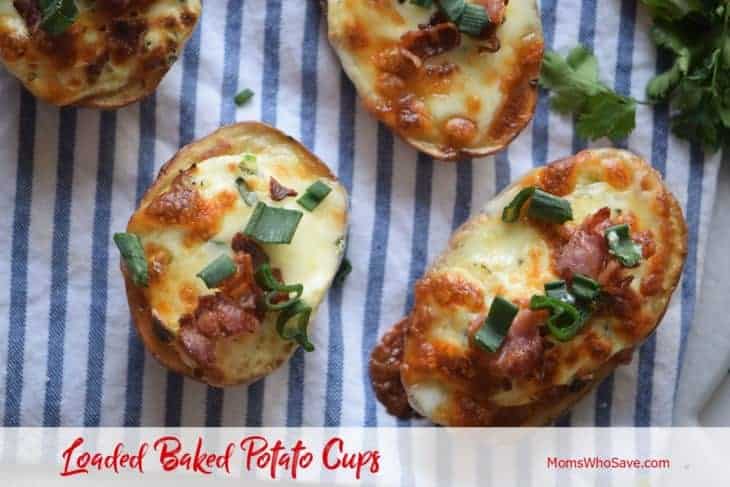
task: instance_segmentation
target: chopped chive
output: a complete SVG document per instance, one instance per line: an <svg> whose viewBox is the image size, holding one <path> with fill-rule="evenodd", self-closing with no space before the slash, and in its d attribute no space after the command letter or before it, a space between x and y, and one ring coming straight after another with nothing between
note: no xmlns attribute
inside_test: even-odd
<svg viewBox="0 0 730 487"><path fill-rule="evenodd" d="M558 341L567 341L573 338L580 330L587 319L588 313L577 308L571 304L554 297L535 295L531 297L530 305L530 309L535 310L546 309L550 311L550 317L548 318L547 325L549 331Z"/></svg>
<svg viewBox="0 0 730 487"><path fill-rule="evenodd" d="M257 270L255 274L256 281L266 292L264 300L267 310L281 310L294 304L301 296L303 292L303 285L299 284L287 285L282 283L274 276L271 268L268 263L263 263ZM272 299L281 293L285 293L288 298L289 294L294 293L294 297L280 303L272 303Z"/></svg>
<svg viewBox="0 0 730 487"><path fill-rule="evenodd" d="M299 205L311 212L327 197L332 190L332 188L319 180L308 187L304 194L297 201Z"/></svg>
<svg viewBox="0 0 730 487"><path fill-rule="evenodd" d="M433 4L433 0L410 0L410 3L418 6L425 7L431 7Z"/></svg>
<svg viewBox="0 0 730 487"><path fill-rule="evenodd" d="M333 286L337 287L342 285L352 270L352 266L350 261L345 257L342 261L335 276L333 280Z"/></svg>
<svg viewBox="0 0 730 487"><path fill-rule="evenodd" d="M257 174L258 170L257 160L256 157L250 154L244 155L242 160L239 164L239 168L244 174L249 175L253 175Z"/></svg>
<svg viewBox="0 0 730 487"><path fill-rule="evenodd" d="M490 20L486 10L483 5L466 4L462 14L458 22L458 29L463 33L474 36L479 36L482 32L489 24Z"/></svg>
<svg viewBox="0 0 730 487"><path fill-rule="evenodd" d="M299 211L282 208L268 206L260 201L255 208L244 231L244 234L262 243L281 244L289 244L293 237L303 214Z"/></svg>
<svg viewBox="0 0 730 487"><path fill-rule="evenodd" d="M234 100L237 106L243 106L254 96L254 92L247 88L241 91L235 96Z"/></svg>
<svg viewBox="0 0 730 487"><path fill-rule="evenodd" d="M575 274L573 277L571 289L573 294L578 298L587 301L592 301L600 295L600 284L589 277L581 274Z"/></svg>
<svg viewBox="0 0 730 487"><path fill-rule="evenodd" d="M510 302L499 296L496 296L491 304L488 315L483 324L477 332L474 337L475 342L490 352L496 352L505 338L510 327L514 319L518 312L518 308Z"/></svg>
<svg viewBox="0 0 730 487"><path fill-rule="evenodd" d="M528 210L528 216L535 219L560 224L573 218L570 202L566 200L536 188L532 196Z"/></svg>
<svg viewBox="0 0 730 487"><path fill-rule="evenodd" d="M519 191L517 195L513 199L503 210L502 219L504 222L511 223L517 221L520 215L521 208L534 193L536 189L535 187L526 187Z"/></svg>
<svg viewBox="0 0 730 487"><path fill-rule="evenodd" d="M608 243L610 253L619 259L622 265L626 267L635 267L640 263L642 256L642 246L631 239L629 226L626 224L619 224L606 229L604 233L606 239Z"/></svg>
<svg viewBox="0 0 730 487"><path fill-rule="evenodd" d="M440 0L441 8L448 18L450 20L456 24L462 15L466 7L465 0Z"/></svg>
<svg viewBox="0 0 730 487"><path fill-rule="evenodd" d="M290 306L282 310L277 318L276 327L278 333L282 339L296 341L305 351L310 352L314 350L314 346L309 340L307 330L312 309L299 299ZM289 320L298 316L294 327L288 327Z"/></svg>
<svg viewBox="0 0 730 487"><path fill-rule="evenodd" d="M117 246L124 261L133 283L137 286L147 287L149 281L148 266L141 240L138 235L130 233L117 233L112 237Z"/></svg>
<svg viewBox="0 0 730 487"><path fill-rule="evenodd" d="M237 187L240 195L246 204L246 205L250 207L255 205L258 201L258 197L256 193L250 188L244 178L240 177L236 179Z"/></svg>
<svg viewBox="0 0 730 487"><path fill-rule="evenodd" d="M555 298L570 304L574 304L575 300L568 290L566 281L562 280L550 282L544 284L545 293L548 297Z"/></svg>
<svg viewBox="0 0 730 487"><path fill-rule="evenodd" d="M210 263L196 275L198 277L205 282L206 286L210 289L217 287L221 282L232 275L236 272L236 266L233 260L228 255L222 254Z"/></svg>

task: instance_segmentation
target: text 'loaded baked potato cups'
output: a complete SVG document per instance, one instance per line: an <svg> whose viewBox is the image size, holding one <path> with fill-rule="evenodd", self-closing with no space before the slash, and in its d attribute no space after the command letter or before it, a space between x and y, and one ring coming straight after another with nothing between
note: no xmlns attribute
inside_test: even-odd
<svg viewBox="0 0 730 487"><path fill-rule="evenodd" d="M552 422L622 363L630 362L633 351L654 331L664 313L682 272L687 246L686 225L678 203L660 179L660 175L639 157L620 149L589 150L532 171L489 202L482 213L469 220L452 237L447 248L416 285L414 306L410 314L387 334L373 352L370 369L376 394L392 414L407 416L414 410L438 424L487 426L540 425Z"/></svg>
<svg viewBox="0 0 730 487"><path fill-rule="evenodd" d="M3 0L0 4L0 58L8 69L20 80L31 93L49 103L60 106L73 105L105 109L117 108L138 100L152 93L179 55L195 27L201 12L200 0Z"/></svg>
<svg viewBox="0 0 730 487"><path fill-rule="evenodd" d="M543 52L543 43L540 15L535 0L483 0L428 2L349 0L325 0L329 39L347 74L354 84L367 109L417 149L440 159L449 160L490 155L502 149L513 140L532 118L537 100L537 85Z"/></svg>
<svg viewBox="0 0 730 487"><path fill-rule="evenodd" d="M249 383L265 376L287 360L299 344L310 352L313 347L308 337L309 323L335 276L344 252L347 224L347 194L328 167L293 139L275 129L257 122L230 125L180 150L174 158L165 164L128 224L127 233L114 235L123 257L122 262L130 308L139 333L150 352L166 367L215 386Z"/></svg>

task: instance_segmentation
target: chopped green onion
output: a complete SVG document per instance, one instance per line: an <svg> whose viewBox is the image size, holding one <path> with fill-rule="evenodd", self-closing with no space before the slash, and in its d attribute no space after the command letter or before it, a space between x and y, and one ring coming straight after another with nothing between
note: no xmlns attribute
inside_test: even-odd
<svg viewBox="0 0 730 487"><path fill-rule="evenodd" d="M571 289L573 294L578 298L587 301L592 301L600 295L600 284L589 277L581 274L575 274L573 277Z"/></svg>
<svg viewBox="0 0 730 487"><path fill-rule="evenodd" d="M222 254L210 263L196 275L198 277L205 282L206 286L210 289L217 287L221 282L232 275L236 272L236 264L228 255Z"/></svg>
<svg viewBox="0 0 730 487"><path fill-rule="evenodd" d="M239 164L239 168L244 174L249 175L253 175L257 174L258 170L257 160L256 157L250 154L245 154L242 160Z"/></svg>
<svg viewBox="0 0 730 487"><path fill-rule="evenodd" d="M536 188L532 196L528 210L528 216L535 219L555 223L561 224L573 218L572 211L570 203L566 200Z"/></svg>
<svg viewBox="0 0 730 487"><path fill-rule="evenodd" d="M572 294L568 291L566 281L562 280L550 282L544 284L545 293L548 297L555 298L570 304L574 304L575 300Z"/></svg>
<svg viewBox="0 0 730 487"><path fill-rule="evenodd" d="M297 200L298 204L311 212L327 197L332 190L332 188L319 180L308 187L304 195Z"/></svg>
<svg viewBox="0 0 730 487"><path fill-rule="evenodd" d="M258 284L267 292L265 296L264 301L268 310L281 310L294 304L301 296L303 292L303 284L286 285L282 283L274 276L271 268L268 263L263 263L257 270L255 274L255 278ZM287 296L292 293L296 293L294 297L280 303L272 303L272 299L280 293L285 293Z"/></svg>
<svg viewBox="0 0 730 487"><path fill-rule="evenodd" d="M491 304L488 315L483 324L474 336L475 342L490 352L496 352L503 341L514 319L518 312L518 308L510 302L499 296L496 296Z"/></svg>
<svg viewBox="0 0 730 487"><path fill-rule="evenodd" d="M511 223L517 221L520 215L521 208L534 193L536 188L534 187L526 187L519 191L517 195L513 199L508 206L505 207L502 214L502 219L504 222Z"/></svg>
<svg viewBox="0 0 730 487"><path fill-rule="evenodd" d="M146 287L149 281L148 266L143 247L140 239L138 235L130 233L117 233L112 237L119 250L129 272L133 283L138 286Z"/></svg>
<svg viewBox="0 0 730 487"><path fill-rule="evenodd" d="M257 194L250 188L244 178L240 177L236 179L236 185L237 183L239 193L242 198L246 204L250 207L256 204L258 200Z"/></svg>
<svg viewBox="0 0 730 487"><path fill-rule="evenodd" d="M247 88L237 94L234 99L236 105L240 107L244 105L254 96L254 92Z"/></svg>
<svg viewBox="0 0 730 487"><path fill-rule="evenodd" d="M410 3L413 4L423 7L431 7L433 4L433 0L410 0Z"/></svg>
<svg viewBox="0 0 730 487"><path fill-rule="evenodd" d="M619 259L622 265L626 267L634 267L638 265L642 257L642 246L631 239L629 226L626 224L619 224L606 229L604 233L608 243L610 253Z"/></svg>
<svg viewBox="0 0 730 487"><path fill-rule="evenodd" d="M443 11L449 20L456 23L462 15L466 7L465 0L440 0L440 4Z"/></svg>
<svg viewBox="0 0 730 487"><path fill-rule="evenodd" d="M244 231L245 235L249 236L262 243L283 244L289 244L293 237L303 214L299 211L282 208L268 206L260 201L255 208L251 217Z"/></svg>
<svg viewBox="0 0 730 487"><path fill-rule="evenodd" d="M352 271L352 266L350 261L345 257L342 261L336 274L333 280L333 286L337 287L342 285L347 277Z"/></svg>
<svg viewBox="0 0 730 487"><path fill-rule="evenodd" d="M283 340L291 340L297 342L305 351L310 352L315 348L309 340L307 333L307 328L312 310L309 306L305 305L300 299L294 303L281 311L277 319L276 326L277 331ZM298 315L295 328L287 326L288 322Z"/></svg>
<svg viewBox="0 0 730 487"><path fill-rule="evenodd" d="M463 33L474 36L479 36L488 25L490 20L486 10L483 5L466 4L462 14L458 21L458 29Z"/></svg>
<svg viewBox="0 0 730 487"><path fill-rule="evenodd" d="M70 28L77 18L79 12L75 0L40 0L39 5L41 12L41 18L40 25L42 29L52 36L60 35Z"/></svg>
<svg viewBox="0 0 730 487"><path fill-rule="evenodd" d="M579 310L573 305L554 297L534 295L531 299L530 304L530 309L537 310L542 309L546 309L550 310L550 316L547 322L548 331L559 341L567 341L574 337L583 326L587 318L587 313Z"/></svg>

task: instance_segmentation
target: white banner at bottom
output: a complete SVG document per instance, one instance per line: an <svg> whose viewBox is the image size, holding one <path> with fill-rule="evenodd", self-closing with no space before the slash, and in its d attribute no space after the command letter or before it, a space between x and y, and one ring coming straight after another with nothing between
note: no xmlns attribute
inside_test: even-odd
<svg viewBox="0 0 730 487"><path fill-rule="evenodd" d="M283 485L466 486L572 486L725 486L730 478L730 428L372 428L265 428L255 429L223 428L6 428L0 430L0 478L3 486L108 485L201 485L270 485L275 482Z"/></svg>

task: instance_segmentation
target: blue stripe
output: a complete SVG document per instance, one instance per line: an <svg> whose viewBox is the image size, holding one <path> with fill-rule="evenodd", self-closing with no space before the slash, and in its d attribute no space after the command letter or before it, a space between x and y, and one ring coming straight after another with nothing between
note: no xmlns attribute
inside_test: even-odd
<svg viewBox="0 0 730 487"><path fill-rule="evenodd" d="M308 2L306 6L301 68L302 72L302 94L300 108L301 140L303 144L311 150L314 150L316 137L317 71L318 49L318 39L320 19L319 8L314 2ZM287 426L293 427L302 425L304 397L305 353L300 347L295 353L290 361L289 366L288 400L287 405Z"/></svg>
<svg viewBox="0 0 730 487"><path fill-rule="evenodd" d="M595 44L595 31L597 4L596 0L583 0L581 8L580 23L578 39L580 44L593 52ZM572 151L574 154L584 149L587 145L587 141L579 136L575 128L577 118L573 116L573 123Z"/></svg>
<svg viewBox="0 0 730 487"><path fill-rule="evenodd" d="M458 163L457 168L456 192L452 223L452 230L454 230L467 220L471 212L473 172L473 161L469 160L465 160Z"/></svg>
<svg viewBox="0 0 730 487"><path fill-rule="evenodd" d="M341 422L342 409L344 341L342 327L342 313L343 285L332 289L329 294L329 343L327 365L326 394L326 401L324 419L325 426L339 426ZM340 92L339 125L340 129L338 145L338 176L348 193L352 194L354 166L355 129L355 104L356 94L353 86L344 72L340 72Z"/></svg>
<svg viewBox="0 0 730 487"><path fill-rule="evenodd" d="M533 121L532 161L534 166L539 166L547 163L549 128L548 130L549 108L549 99L548 92L540 87L538 100ZM541 12L544 40L546 49L553 49L556 20L556 8L557 0L544 0L541 4Z"/></svg>
<svg viewBox="0 0 730 487"><path fill-rule="evenodd" d="M376 405L372 388L369 381L368 362L370 353L376 343L381 315L381 307L389 232L391 208L392 171L393 153L393 136L389 129L382 124L378 124L377 165L374 226L370 252L368 278L363 324L362 345L361 355L363 366L363 383L365 395L364 426L377 426Z"/></svg>
<svg viewBox="0 0 730 487"><path fill-rule="evenodd" d="M647 340L639 349L637 377L637 384L635 396L634 426L651 426L652 415L653 382L657 340L655 332ZM669 110L667 104L656 104L653 109L652 161L652 165L665 177L669 132ZM657 52L657 73L662 72L669 67L670 61L668 53L663 52Z"/></svg>
<svg viewBox="0 0 730 487"><path fill-rule="evenodd" d="M197 86L202 27L202 18L199 27L194 33L183 54L183 77L182 81L179 130L179 145L186 145L192 141L195 135L197 96ZM169 371L167 379L165 413L165 426L176 426L180 424L182 411L182 403L184 380L182 376Z"/></svg>
<svg viewBox="0 0 730 487"><path fill-rule="evenodd" d="M47 362L47 376L43 426L58 426L60 422L60 406L62 397L65 331L67 314L69 237L74 155L77 112L72 108L60 109L57 173L54 213L54 223L52 240L50 301Z"/></svg>
<svg viewBox="0 0 730 487"><path fill-rule="evenodd" d="M687 339L693 320L696 301L696 288L699 229L701 211L702 187L704 168L704 152L698 144L692 144L690 151L689 172L689 178L687 186L687 206L685 211L688 225L688 250L682 282L681 306L681 328L675 390L678 383L685 352Z"/></svg>
<svg viewBox="0 0 730 487"><path fill-rule="evenodd" d="M279 60L281 16L282 7L281 0L271 0L266 3L266 9L264 35L264 52L261 107L262 120L266 123L275 127L277 120L277 95L279 83L280 58ZM265 380L263 379L249 387L247 399L246 426L261 426L263 417L263 404L265 385Z"/></svg>
<svg viewBox="0 0 730 487"><path fill-rule="evenodd" d="M495 155L495 191L498 193L505 189L509 184L511 179L511 170L509 158L507 149Z"/></svg>
<svg viewBox="0 0 730 487"><path fill-rule="evenodd" d="M115 112L102 112L100 124L99 159L97 174L91 262L92 273L91 280L91 300L89 314L88 357L87 366L87 392L84 425L89 426L96 426L100 424L103 389L104 352L107 315L108 274L110 235L112 189L115 157L117 117Z"/></svg>
<svg viewBox="0 0 730 487"><path fill-rule="evenodd" d="M631 91L631 63L633 54L636 7L635 0L622 0L619 29L618 50L614 88L618 93L629 95ZM611 415L614 387L613 389L614 380L612 375L598 388L596 399L596 426L609 426ZM627 143L623 141L616 145L623 147Z"/></svg>
<svg viewBox="0 0 730 487"><path fill-rule="evenodd" d="M141 412L143 404L143 395L145 352L143 344L134 327L133 323L130 323L130 331L128 340L127 383L125 394L124 426L139 426L141 421ZM136 187L136 202L139 203L153 179L155 152L156 124L156 107L157 103L156 94L152 95L140 103L139 128L140 138L138 152L138 161Z"/></svg>
<svg viewBox="0 0 730 487"><path fill-rule="evenodd" d="M235 119L236 105L234 101L235 94L238 88L239 76L240 50L243 14L244 0L229 0L226 15L226 26L224 34L224 44L223 79L221 93L221 125L231 124ZM206 394L206 404L205 423L207 427L221 426L224 401L224 389L208 386Z"/></svg>
<svg viewBox="0 0 730 487"><path fill-rule="evenodd" d="M23 374L28 283L28 248L31 219L32 193L34 166L34 153L36 118L36 103L34 97L26 90L20 89L20 98L18 146L18 157L15 189L10 279L9 286L10 301L7 351L6 393L4 419L4 426L20 426L21 406L23 387Z"/></svg>

